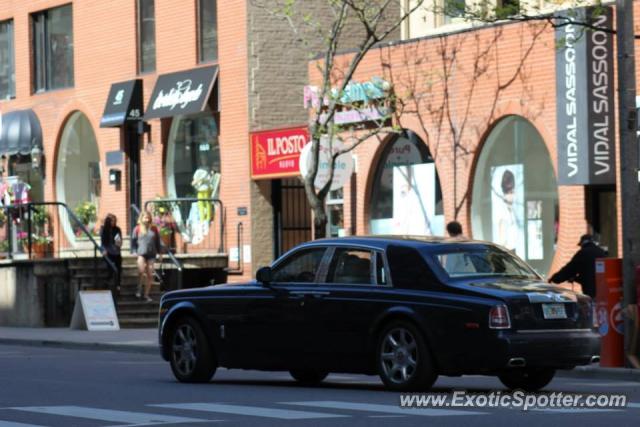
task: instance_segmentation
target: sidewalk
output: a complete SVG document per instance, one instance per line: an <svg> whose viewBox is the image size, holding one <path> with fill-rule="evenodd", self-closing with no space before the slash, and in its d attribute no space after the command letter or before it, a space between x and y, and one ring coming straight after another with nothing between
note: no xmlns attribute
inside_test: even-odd
<svg viewBox="0 0 640 427"><path fill-rule="evenodd" d="M47 346L88 350L106 350L142 353L159 354L158 335L157 328L139 329L122 329L118 331L94 331L72 330L68 328L32 328L10 327L0 327L0 344L39 346Z"/></svg>
<svg viewBox="0 0 640 427"><path fill-rule="evenodd" d="M93 332L77 330L72 330L68 328L34 328L0 327L0 344L38 346L48 346L64 348L88 350L105 350L153 354L159 355L159 350L157 334L157 329L153 328L147 329L122 329L118 331L109 331ZM605 368L594 366L581 366L569 371L558 371L558 376L586 379L590 378L599 379L608 379L620 381L640 381L640 369L620 368Z"/></svg>

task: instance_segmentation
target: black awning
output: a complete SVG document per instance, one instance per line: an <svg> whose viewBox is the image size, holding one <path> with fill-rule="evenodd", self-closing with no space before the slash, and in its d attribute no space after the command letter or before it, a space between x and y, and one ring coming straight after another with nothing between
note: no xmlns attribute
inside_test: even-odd
<svg viewBox="0 0 640 427"><path fill-rule="evenodd" d="M102 118L101 117L100 127L115 127L124 125L128 121L141 120L142 116L143 100L143 83L141 79L137 79L124 82L116 83L112 84L109 93Z"/></svg>
<svg viewBox="0 0 640 427"><path fill-rule="evenodd" d="M36 146L42 149L43 145L42 138L42 129L38 118L32 109L13 111L2 115L1 119L0 136L0 155L10 155L21 154L26 155L30 154L33 147Z"/></svg>
<svg viewBox="0 0 640 427"><path fill-rule="evenodd" d="M209 66L180 72L166 74L159 76L148 104L144 120L196 113L204 110L218 75L218 66Z"/></svg>

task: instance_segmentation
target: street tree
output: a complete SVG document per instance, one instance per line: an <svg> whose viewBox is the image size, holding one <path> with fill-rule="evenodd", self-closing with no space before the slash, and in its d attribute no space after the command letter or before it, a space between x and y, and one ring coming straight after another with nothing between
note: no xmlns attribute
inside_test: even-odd
<svg viewBox="0 0 640 427"><path fill-rule="evenodd" d="M303 178L305 190L314 218L314 237L325 237L328 218L325 208L325 201L334 182L336 163L339 157L350 152L363 142L373 138L381 139L388 133L395 132L393 116L397 116L399 112L393 108L394 100L393 88L380 81L365 85L358 85L352 80L362 61L373 47L398 36L401 25L409 15L423 5L424 0L418 0L408 8L403 8L403 0L314 0L313 8L307 0L253 0L255 4L289 23L297 41L304 45L314 63L321 78L319 83L309 95L310 101L309 135L311 140L306 173ZM342 123L336 120L336 113L346 110L359 111L364 108L374 112L373 117L366 119L367 126ZM343 49L348 49L353 53L346 56L342 55Z"/></svg>

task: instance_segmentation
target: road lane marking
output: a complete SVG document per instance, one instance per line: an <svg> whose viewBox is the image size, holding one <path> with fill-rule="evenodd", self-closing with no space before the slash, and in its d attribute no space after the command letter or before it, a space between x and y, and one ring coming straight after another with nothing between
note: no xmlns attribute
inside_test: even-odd
<svg viewBox="0 0 640 427"><path fill-rule="evenodd" d="M40 425L28 424L20 423L8 421L4 421L0 420L0 427L44 427Z"/></svg>
<svg viewBox="0 0 640 427"><path fill-rule="evenodd" d="M173 409L189 410L240 415L244 415L270 418L287 419L293 420L302 419L329 418L346 417L343 415L303 411L287 410L259 407L238 405L207 403L177 403L173 404L162 404L146 405L148 406Z"/></svg>
<svg viewBox="0 0 640 427"><path fill-rule="evenodd" d="M26 412L31 412L80 418L92 419L96 420L129 424L148 424L201 422L206 421L201 419L137 412L110 410L89 407L73 406L51 406L35 407L14 407L10 409Z"/></svg>
<svg viewBox="0 0 640 427"><path fill-rule="evenodd" d="M484 415L488 413L480 412L464 411L444 409L418 408L400 408L399 406L378 404L359 403L353 402L325 401L305 401L303 402L281 402L282 404L323 408L332 409L340 409L358 411L376 412L390 414L405 415L428 416L452 416L475 415Z"/></svg>

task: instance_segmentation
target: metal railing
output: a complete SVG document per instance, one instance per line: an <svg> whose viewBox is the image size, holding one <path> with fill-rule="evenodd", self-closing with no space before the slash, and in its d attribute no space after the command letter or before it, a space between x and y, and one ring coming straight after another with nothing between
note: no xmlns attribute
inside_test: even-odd
<svg viewBox="0 0 640 427"><path fill-rule="evenodd" d="M176 282L177 289L182 289L183 285L183 267L181 263L175 256L172 251L170 247L166 246L165 241L164 243L161 239L160 244L163 254L167 255L173 264L176 270L177 274L176 278L177 284ZM133 214L135 214L135 219L139 216L141 212L137 206L132 204L130 207ZM159 281L163 280L154 269L154 273L156 277ZM135 225L135 221L132 220L131 223Z"/></svg>
<svg viewBox="0 0 640 427"><path fill-rule="evenodd" d="M11 259L24 259L35 260L47 258L56 258L72 256L78 258L77 252L84 251L93 251L94 286L98 287L98 254L103 259L111 273L111 278L118 274L118 270L115 264L107 257L104 248L96 242L95 235L89 229L65 203L59 202L31 202L22 204L16 204L2 207L0 219L0 241L3 245L0 249L0 254L4 254Z"/></svg>

